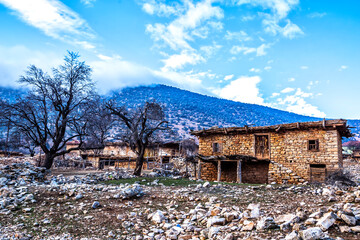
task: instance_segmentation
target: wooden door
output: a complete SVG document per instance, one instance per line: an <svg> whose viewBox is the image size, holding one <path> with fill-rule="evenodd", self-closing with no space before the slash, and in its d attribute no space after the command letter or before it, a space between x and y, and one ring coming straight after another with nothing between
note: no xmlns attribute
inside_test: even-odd
<svg viewBox="0 0 360 240"><path fill-rule="evenodd" d="M269 158L270 156L269 136L267 135L255 135L255 156L258 158Z"/></svg>
<svg viewBox="0 0 360 240"><path fill-rule="evenodd" d="M327 174L326 165L322 164L311 164L310 167L310 180L312 183L319 182L317 183L321 183L325 182L326 176Z"/></svg>

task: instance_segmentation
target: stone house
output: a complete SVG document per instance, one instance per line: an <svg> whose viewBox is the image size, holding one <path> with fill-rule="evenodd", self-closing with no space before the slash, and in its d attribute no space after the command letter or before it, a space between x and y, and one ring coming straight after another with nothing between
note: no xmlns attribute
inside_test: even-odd
<svg viewBox="0 0 360 240"><path fill-rule="evenodd" d="M129 168L134 169L136 164L135 163L137 156L130 148L127 143L121 142L107 142L104 148L85 148L81 150L75 150L66 155L71 158L80 158L87 161L91 162L92 166L99 169L108 168ZM143 167L145 169L150 169L154 167L160 167L164 164L168 164L171 159L179 156L179 143L175 142L168 142L166 143L160 143L151 145L146 149L144 154L145 160ZM79 142L75 141L70 142L66 145L66 149L70 149L78 146Z"/></svg>
<svg viewBox="0 0 360 240"><path fill-rule="evenodd" d="M199 153L197 157L198 162L197 177L209 181L221 181L245 183L269 183L273 182L282 183L299 183L307 181L314 182L323 182L328 174L342 168L342 137L350 137L351 134L346 120L324 120L322 121L284 124L272 126L250 127L211 128L191 132L191 134L197 136L199 141Z"/></svg>

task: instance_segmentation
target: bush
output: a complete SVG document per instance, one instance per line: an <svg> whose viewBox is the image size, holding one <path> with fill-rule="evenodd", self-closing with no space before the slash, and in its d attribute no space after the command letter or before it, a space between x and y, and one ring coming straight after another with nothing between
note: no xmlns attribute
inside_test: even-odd
<svg viewBox="0 0 360 240"><path fill-rule="evenodd" d="M350 172L341 170L340 170L330 173L326 179L326 183L332 185L334 185L340 187L347 187L354 186L358 185L353 181L354 178Z"/></svg>

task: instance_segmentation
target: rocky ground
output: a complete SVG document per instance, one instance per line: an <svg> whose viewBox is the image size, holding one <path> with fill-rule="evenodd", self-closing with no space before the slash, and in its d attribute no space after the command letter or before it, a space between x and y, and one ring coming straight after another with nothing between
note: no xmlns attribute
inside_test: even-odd
<svg viewBox="0 0 360 240"><path fill-rule="evenodd" d="M37 168L30 164L17 163L0 167L0 239L151 239L326 239L360 239L360 187L344 188L320 185L315 186L309 185L286 186L282 185L255 185L222 184L194 181L172 177L170 173L157 172L146 178L135 178L125 171L93 174L77 177L51 176L43 169Z"/></svg>

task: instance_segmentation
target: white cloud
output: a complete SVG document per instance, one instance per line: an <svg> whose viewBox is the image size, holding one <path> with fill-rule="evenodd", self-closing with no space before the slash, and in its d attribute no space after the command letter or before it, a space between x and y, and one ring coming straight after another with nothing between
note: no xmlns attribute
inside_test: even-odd
<svg viewBox="0 0 360 240"><path fill-rule="evenodd" d="M306 70L310 67L306 66L300 66L300 69L305 70Z"/></svg>
<svg viewBox="0 0 360 240"><path fill-rule="evenodd" d="M315 94L311 93L308 93L303 91L299 88L298 87L294 93L295 89L291 88L285 88L285 89L281 91L281 93L286 95L287 96L277 98L277 101L270 104L270 106L299 114L316 117L324 117L327 115L326 114L318 109L318 107L312 105L306 101L306 98L313 98ZM281 95L278 93L272 93L274 94L270 97L276 97ZM318 93L317 96L319 96Z"/></svg>
<svg viewBox="0 0 360 240"><path fill-rule="evenodd" d="M287 17L290 11L296 7L299 3L299 0L238 0L234 2L238 5L249 4L256 7L259 6L265 9L269 9L272 13L263 13L259 15L265 18L262 21L266 32L270 33L275 35L279 33L285 37L290 39L303 34L302 30L295 24L290 21ZM280 22L285 20L287 23L285 27L280 27Z"/></svg>
<svg viewBox="0 0 360 240"><path fill-rule="evenodd" d="M304 34L302 30L295 24L294 24L289 20L288 20L286 25L282 30L282 34L287 38L292 39L300 35Z"/></svg>
<svg viewBox="0 0 360 240"><path fill-rule="evenodd" d="M311 13L307 15L309 18L321 18L327 15L327 13L325 12L320 12L322 13L318 12L313 12L315 13Z"/></svg>
<svg viewBox="0 0 360 240"><path fill-rule="evenodd" d="M233 79L234 75L235 74L230 74L232 75L226 75L224 78L225 82L226 81Z"/></svg>
<svg viewBox="0 0 360 240"><path fill-rule="evenodd" d="M281 93L289 93L294 91L296 89L288 87L286 88L282 90L281 89Z"/></svg>
<svg viewBox="0 0 360 240"><path fill-rule="evenodd" d="M145 0L147 1L143 1L142 10L147 13L151 15L153 15L155 14L159 16L163 16L178 15L185 10L184 9L180 4L179 4L175 2L171 5L167 5L160 1L152 0Z"/></svg>
<svg viewBox="0 0 360 240"><path fill-rule="evenodd" d="M230 50L230 53L235 55L241 53L242 53L245 55L252 53L256 53L256 56L263 56L267 54L267 53L265 50L270 47L270 44L263 44L256 48L252 47L236 46L238 45L233 46Z"/></svg>
<svg viewBox="0 0 360 240"><path fill-rule="evenodd" d="M88 25L86 21L80 17L77 13L73 11L61 2L57 0L34 0L30 1L24 0L0 0L0 3L13 10L18 17L26 23L43 31L48 36L69 43L79 45L86 49L94 48L94 45L87 40L92 39L96 37L95 36L92 29Z"/></svg>
<svg viewBox="0 0 360 240"><path fill-rule="evenodd" d="M214 55L222 46L215 43L212 44L214 45L209 45L200 47L200 51L201 51L208 57L210 57Z"/></svg>
<svg viewBox="0 0 360 240"><path fill-rule="evenodd" d="M259 89L257 85L261 82L261 78L258 76L248 77L250 76L242 76L237 79L230 82L229 84L222 88L216 89L212 91L220 97L227 99L241 102L258 104L262 104L265 102L261 96Z"/></svg>
<svg viewBox="0 0 360 240"><path fill-rule="evenodd" d="M47 72L50 72L52 68L62 63L63 56L57 54L53 52L49 52L45 53L41 51L33 50L21 45L8 47L0 46L0 86L17 86L18 84L16 83L20 76L25 74L28 66L32 64L42 69Z"/></svg>
<svg viewBox="0 0 360 240"><path fill-rule="evenodd" d="M268 71L272 69L272 67L270 66L266 66L265 65L264 70Z"/></svg>
<svg viewBox="0 0 360 240"><path fill-rule="evenodd" d="M263 44L259 46L256 50L256 55L259 56L263 56L267 54L267 52L265 50L270 47L270 44Z"/></svg>
<svg viewBox="0 0 360 240"><path fill-rule="evenodd" d="M96 1L97 0L81 0L81 4L82 2L85 6L89 7L93 7L93 6Z"/></svg>
<svg viewBox="0 0 360 240"><path fill-rule="evenodd" d="M253 39L244 31L242 31L236 32L226 31L225 39L228 40L236 40L241 42L242 41L249 41Z"/></svg>
<svg viewBox="0 0 360 240"><path fill-rule="evenodd" d="M290 82L294 82L296 80L294 79L296 78L292 77L287 80Z"/></svg>
<svg viewBox="0 0 360 240"><path fill-rule="evenodd" d="M261 72L261 70L257 68L253 68L249 69L250 72L254 72L257 73Z"/></svg>
<svg viewBox="0 0 360 240"><path fill-rule="evenodd" d="M252 48L240 46L234 46L230 49L230 53L235 55L241 53L241 52L245 55L249 54L250 53L256 52L256 48Z"/></svg>
<svg viewBox="0 0 360 240"><path fill-rule="evenodd" d="M341 67L340 65L339 71L342 71L348 69L348 66L344 65L342 65Z"/></svg>
<svg viewBox="0 0 360 240"><path fill-rule="evenodd" d="M164 64L163 70L174 69L172 70L178 69L182 69L185 65L189 64L194 65L205 61L205 59L200 55L194 52L183 50L180 54L176 54L172 55L167 59L163 60Z"/></svg>
<svg viewBox="0 0 360 240"><path fill-rule="evenodd" d="M271 97L273 98L279 96L281 94L279 93L273 92L275 93L272 93Z"/></svg>
<svg viewBox="0 0 360 240"><path fill-rule="evenodd" d="M192 2L186 1L185 4L187 9L186 12L178 17L173 21L168 24L163 24L159 23L153 24L148 24L146 27L146 31L151 34L151 36L155 42L163 42L167 46L174 50L183 49L192 49L188 41L193 41L192 35L199 36L202 38L206 37L208 33L206 28L200 29L198 28L199 26L204 27L202 24L212 18L219 19L223 18L223 12L221 8L217 6L212 6L212 1L208 0L204 0L194 5Z"/></svg>
<svg viewBox="0 0 360 240"><path fill-rule="evenodd" d="M246 15L248 16L244 16L240 19L245 22L248 21L254 20L256 16L254 15Z"/></svg>
<svg viewBox="0 0 360 240"><path fill-rule="evenodd" d="M213 77L211 73L207 72L201 73L186 72L180 73L176 72L171 69L161 70L154 70L144 66L131 62L123 60L120 56L114 56L112 57L101 55L99 60L91 61L88 63L93 69L93 78L97 83L98 88L102 92L107 92L119 88L134 86L154 84L165 84L179 87L199 92L205 92L201 78L209 78Z"/></svg>

